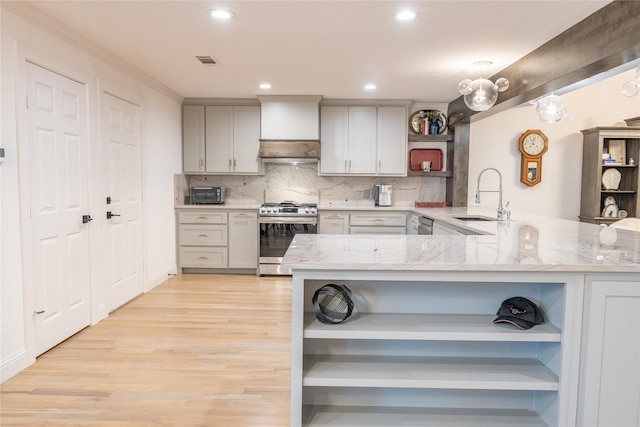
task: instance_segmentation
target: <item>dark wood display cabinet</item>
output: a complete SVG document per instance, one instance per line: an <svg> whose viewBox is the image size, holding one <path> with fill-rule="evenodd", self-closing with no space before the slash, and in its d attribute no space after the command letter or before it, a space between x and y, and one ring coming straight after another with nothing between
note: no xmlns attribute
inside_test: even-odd
<svg viewBox="0 0 640 427"><path fill-rule="evenodd" d="M580 221L599 224L610 224L625 217L638 217L640 213L640 199L638 195L638 186L640 179L638 163L640 155L640 126L629 126L627 127L598 127L582 130L583 140L582 187L581 194Z"/></svg>

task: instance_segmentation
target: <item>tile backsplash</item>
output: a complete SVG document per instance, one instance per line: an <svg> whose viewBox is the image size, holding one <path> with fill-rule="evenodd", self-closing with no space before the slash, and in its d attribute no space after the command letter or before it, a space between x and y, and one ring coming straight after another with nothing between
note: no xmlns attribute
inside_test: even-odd
<svg viewBox="0 0 640 427"><path fill-rule="evenodd" d="M318 176L318 163L287 164L267 163L265 167L265 175L254 176L250 175L235 176L229 175L175 175L176 204L188 203L189 188L193 186L222 186L227 188L227 204L260 204L264 202L277 202L288 200L299 202L316 202L322 206L342 206L373 207L371 191L374 184L393 184L392 205L397 206L413 206L415 201L439 202L445 200L446 178L434 177L372 177L350 176Z"/></svg>

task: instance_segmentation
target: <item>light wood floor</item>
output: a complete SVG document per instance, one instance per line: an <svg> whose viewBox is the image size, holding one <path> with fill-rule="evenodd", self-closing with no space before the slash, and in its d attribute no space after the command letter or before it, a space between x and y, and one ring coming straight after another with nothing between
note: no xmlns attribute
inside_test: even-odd
<svg viewBox="0 0 640 427"><path fill-rule="evenodd" d="M191 426L240 427L263 426L283 427L289 425L291 278L217 275L184 275L174 277L112 313L107 319L82 331L38 358L36 363L1 385L0 426L16 426Z"/></svg>

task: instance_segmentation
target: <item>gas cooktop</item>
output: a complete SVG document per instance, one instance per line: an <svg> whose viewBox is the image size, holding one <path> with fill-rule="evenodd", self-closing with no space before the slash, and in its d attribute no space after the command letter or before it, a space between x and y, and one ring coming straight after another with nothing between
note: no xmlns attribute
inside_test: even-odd
<svg viewBox="0 0 640 427"><path fill-rule="evenodd" d="M259 212L261 216L270 215L280 215L284 214L289 215L303 215L307 216L312 215L317 215L317 204L313 203L301 203L301 204L291 201L286 201L278 203L265 203L260 207Z"/></svg>

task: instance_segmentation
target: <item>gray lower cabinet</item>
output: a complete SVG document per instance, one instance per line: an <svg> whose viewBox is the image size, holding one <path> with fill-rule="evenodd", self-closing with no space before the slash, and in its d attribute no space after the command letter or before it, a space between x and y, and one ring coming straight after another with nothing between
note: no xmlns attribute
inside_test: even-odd
<svg viewBox="0 0 640 427"><path fill-rule="evenodd" d="M406 234L407 216L407 212L380 212L364 210L354 210L352 211L331 211L319 212L319 234Z"/></svg>
<svg viewBox="0 0 640 427"><path fill-rule="evenodd" d="M257 212L250 210L200 210L186 209L178 211L178 223L177 227L178 237L178 264L181 269L215 269L256 270L258 261L258 223Z"/></svg>
<svg viewBox="0 0 640 427"><path fill-rule="evenodd" d="M407 213L403 212L384 212L364 211L350 214L350 229L349 234L395 234L402 235L406 234Z"/></svg>
<svg viewBox="0 0 640 427"><path fill-rule="evenodd" d="M328 212L318 212L318 222L319 220L318 231L319 234L349 234L349 212L326 211Z"/></svg>
<svg viewBox="0 0 640 427"><path fill-rule="evenodd" d="M458 235L476 235L477 233L467 230L456 227L449 224L446 224L440 221L434 221L432 229L432 234L437 236Z"/></svg>
<svg viewBox="0 0 640 427"><path fill-rule="evenodd" d="M227 268L228 259L228 253L227 249L228 239L227 212L209 211L189 211L185 212L178 212L179 268Z"/></svg>
<svg viewBox="0 0 640 427"><path fill-rule="evenodd" d="M229 268L245 268L256 269L258 266L258 244L259 240L258 231L258 216L257 212L251 211L229 211Z"/></svg>
<svg viewBox="0 0 640 427"><path fill-rule="evenodd" d="M578 425L582 427L603 427L640 426L640 334L638 330L640 323L640 285L637 276L603 275L601 276L587 276L585 305L583 317L585 323L582 338L581 383L579 389Z"/></svg>

